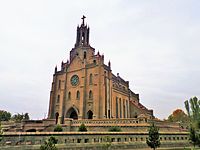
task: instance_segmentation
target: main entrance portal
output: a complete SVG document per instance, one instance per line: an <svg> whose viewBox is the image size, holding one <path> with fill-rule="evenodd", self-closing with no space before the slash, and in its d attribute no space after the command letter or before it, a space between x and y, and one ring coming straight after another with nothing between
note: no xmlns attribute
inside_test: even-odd
<svg viewBox="0 0 200 150"><path fill-rule="evenodd" d="M66 116L66 118L71 118L75 120L76 120L78 119L78 115L75 109L74 108L70 108L67 113Z"/></svg>

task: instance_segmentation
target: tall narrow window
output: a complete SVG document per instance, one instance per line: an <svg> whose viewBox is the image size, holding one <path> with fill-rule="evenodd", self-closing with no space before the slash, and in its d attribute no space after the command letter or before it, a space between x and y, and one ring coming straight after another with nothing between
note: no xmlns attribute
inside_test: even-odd
<svg viewBox="0 0 200 150"><path fill-rule="evenodd" d="M119 118L118 113L118 97L116 97L116 118Z"/></svg>
<svg viewBox="0 0 200 150"><path fill-rule="evenodd" d="M72 99L71 98L71 92L69 92L68 95L68 100Z"/></svg>
<svg viewBox="0 0 200 150"><path fill-rule="evenodd" d="M121 102L121 98L120 97L119 102L120 110L119 108L120 114L120 118L122 118L122 107L120 106L122 106Z"/></svg>
<svg viewBox="0 0 200 150"><path fill-rule="evenodd" d="M127 115L127 119L129 116L129 111L128 104L128 100L126 100L126 105Z"/></svg>
<svg viewBox="0 0 200 150"><path fill-rule="evenodd" d="M78 90L76 94L76 99L79 100L80 98L80 92Z"/></svg>
<svg viewBox="0 0 200 150"><path fill-rule="evenodd" d="M93 76L94 75L90 74L89 79L89 84L92 84L93 82Z"/></svg>
<svg viewBox="0 0 200 150"><path fill-rule="evenodd" d="M84 59L86 59L86 52L84 52Z"/></svg>
<svg viewBox="0 0 200 150"><path fill-rule="evenodd" d="M82 33L82 40L81 38L82 43L80 44L84 45L85 35L86 34Z"/></svg>
<svg viewBox="0 0 200 150"><path fill-rule="evenodd" d="M59 80L58 85L58 89L62 88L61 87L61 80Z"/></svg>
<svg viewBox="0 0 200 150"><path fill-rule="evenodd" d="M123 117L126 118L126 109L125 104L125 100L123 100Z"/></svg>
<svg viewBox="0 0 200 150"><path fill-rule="evenodd" d="M89 92L89 99L92 99L93 98L93 94L91 90Z"/></svg>
<svg viewBox="0 0 200 150"><path fill-rule="evenodd" d="M61 102L60 101L60 95L58 95L57 98L57 103Z"/></svg>
<svg viewBox="0 0 200 150"><path fill-rule="evenodd" d="M58 122L59 113L57 112L56 111L55 117L56 119L55 124L59 123Z"/></svg>
<svg viewBox="0 0 200 150"><path fill-rule="evenodd" d="M108 111L108 117L110 120L111 117L111 113L109 109Z"/></svg>

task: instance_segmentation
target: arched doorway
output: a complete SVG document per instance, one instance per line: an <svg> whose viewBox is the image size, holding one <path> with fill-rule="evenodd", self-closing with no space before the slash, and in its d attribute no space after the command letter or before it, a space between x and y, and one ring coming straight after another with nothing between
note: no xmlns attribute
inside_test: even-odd
<svg viewBox="0 0 200 150"><path fill-rule="evenodd" d="M136 112L135 113L134 118L138 118L138 116Z"/></svg>
<svg viewBox="0 0 200 150"><path fill-rule="evenodd" d="M59 113L57 112L56 111L55 117L56 119L55 124L59 123L58 122Z"/></svg>
<svg viewBox="0 0 200 150"><path fill-rule="evenodd" d="M72 111L69 118L78 119L78 116L76 112L74 111Z"/></svg>
<svg viewBox="0 0 200 150"><path fill-rule="evenodd" d="M88 119L93 119L93 113L90 109L87 113Z"/></svg>
<svg viewBox="0 0 200 150"><path fill-rule="evenodd" d="M76 110L72 107L72 108L69 109L66 115L66 118L71 118L75 120L76 120L78 119L78 115Z"/></svg>

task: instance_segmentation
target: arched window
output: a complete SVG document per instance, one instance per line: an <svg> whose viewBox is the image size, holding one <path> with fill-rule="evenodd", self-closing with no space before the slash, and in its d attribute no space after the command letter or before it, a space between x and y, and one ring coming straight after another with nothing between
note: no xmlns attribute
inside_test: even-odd
<svg viewBox="0 0 200 150"><path fill-rule="evenodd" d="M91 90L89 92L89 99L92 99L93 98L93 94Z"/></svg>
<svg viewBox="0 0 200 150"><path fill-rule="evenodd" d="M76 94L76 99L78 99L79 101L80 97L80 92L78 90Z"/></svg>
<svg viewBox="0 0 200 150"><path fill-rule="evenodd" d="M58 95L57 98L57 103L61 102L60 101L60 95Z"/></svg>
<svg viewBox="0 0 200 150"><path fill-rule="evenodd" d="M72 99L71 98L71 92L69 92L68 95L68 100Z"/></svg>
<svg viewBox="0 0 200 150"><path fill-rule="evenodd" d="M93 76L94 75L90 74L89 79L89 84L92 84L93 82Z"/></svg>

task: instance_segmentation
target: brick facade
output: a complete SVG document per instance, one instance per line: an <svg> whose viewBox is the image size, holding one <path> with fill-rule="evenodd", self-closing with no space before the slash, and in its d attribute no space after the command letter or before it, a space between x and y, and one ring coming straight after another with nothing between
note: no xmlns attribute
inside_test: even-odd
<svg viewBox="0 0 200 150"><path fill-rule="evenodd" d="M142 105L139 101L139 95L132 92L129 88L129 82L121 78L118 73L116 76L112 73L110 61L107 66L104 62L104 55L101 55L99 52L95 53L95 49L89 45L89 28L84 22L84 17L83 20L82 24L77 27L77 33L76 42L74 48L70 52L70 57L68 61L64 63L63 61L61 64L61 70L58 71L57 67L55 68L55 72L53 76L53 80L50 95L49 111L48 118L51 119L56 119L56 122L63 124L65 118L82 119L94 119L117 118L136 118L141 114L149 118L153 118L153 111L148 109Z"/></svg>

